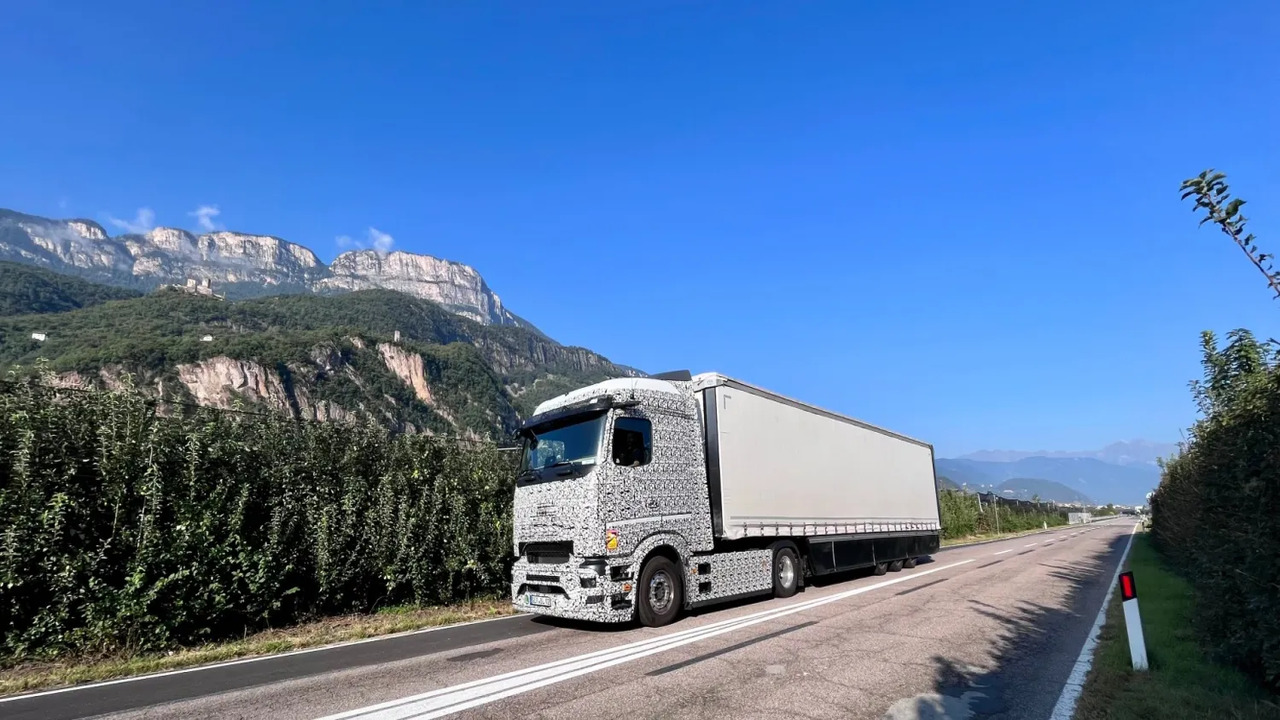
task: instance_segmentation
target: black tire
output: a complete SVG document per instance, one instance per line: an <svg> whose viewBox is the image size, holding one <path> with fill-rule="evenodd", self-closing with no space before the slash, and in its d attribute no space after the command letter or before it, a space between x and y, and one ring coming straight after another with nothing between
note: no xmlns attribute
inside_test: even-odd
<svg viewBox="0 0 1280 720"><path fill-rule="evenodd" d="M636 589L637 616L641 624L648 627L659 627L669 624L677 617L683 602L683 589L680 575L674 562L664 556L655 556L649 560L642 569Z"/></svg>
<svg viewBox="0 0 1280 720"><path fill-rule="evenodd" d="M773 595L777 598L785 598L793 596L798 590L800 577L802 570L796 551L790 547L784 546L775 550L773 561Z"/></svg>
<svg viewBox="0 0 1280 720"><path fill-rule="evenodd" d="M909 569L917 567L917 558L911 557L903 561L903 567Z"/></svg>
<svg viewBox="0 0 1280 720"><path fill-rule="evenodd" d="M887 563L875 563L873 570L873 574L877 576L881 576L886 574L887 570Z"/></svg>
<svg viewBox="0 0 1280 720"><path fill-rule="evenodd" d="M897 560L889 563L888 570L890 572L898 572L902 570L904 566L904 560Z"/></svg>

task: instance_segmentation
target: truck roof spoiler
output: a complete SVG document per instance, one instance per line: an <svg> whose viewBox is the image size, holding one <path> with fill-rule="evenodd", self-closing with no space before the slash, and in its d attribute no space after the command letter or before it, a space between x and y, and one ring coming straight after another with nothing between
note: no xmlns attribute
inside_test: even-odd
<svg viewBox="0 0 1280 720"><path fill-rule="evenodd" d="M683 381L687 382L692 380L692 376L690 370L674 370L660 373L648 376L652 379L668 381Z"/></svg>
<svg viewBox="0 0 1280 720"><path fill-rule="evenodd" d="M613 408L634 406L637 402L633 400L629 401L619 400L609 396L601 396L595 398L556 408L540 414L529 417L521 423L518 429L518 433L524 433L530 428L563 418L585 413L603 412Z"/></svg>

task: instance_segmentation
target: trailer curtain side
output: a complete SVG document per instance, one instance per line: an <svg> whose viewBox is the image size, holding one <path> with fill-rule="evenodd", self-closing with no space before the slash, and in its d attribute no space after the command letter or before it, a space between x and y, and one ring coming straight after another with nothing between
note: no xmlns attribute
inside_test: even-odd
<svg viewBox="0 0 1280 720"><path fill-rule="evenodd" d="M715 530L718 537L729 539L757 536L805 536L846 534L918 534L941 529L931 445L727 379L701 387Z"/></svg>

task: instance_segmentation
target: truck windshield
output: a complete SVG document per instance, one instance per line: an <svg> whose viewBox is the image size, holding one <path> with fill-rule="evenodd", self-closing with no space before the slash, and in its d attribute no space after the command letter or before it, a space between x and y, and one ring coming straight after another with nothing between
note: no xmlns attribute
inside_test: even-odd
<svg viewBox="0 0 1280 720"><path fill-rule="evenodd" d="M562 464L595 464L604 420L604 413L593 413L588 415L579 415L532 428L526 432L521 472L535 471Z"/></svg>

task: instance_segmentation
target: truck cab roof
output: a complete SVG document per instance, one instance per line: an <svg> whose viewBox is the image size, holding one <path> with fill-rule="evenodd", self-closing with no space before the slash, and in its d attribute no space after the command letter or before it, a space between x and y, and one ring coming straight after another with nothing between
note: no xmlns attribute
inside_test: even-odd
<svg viewBox="0 0 1280 720"><path fill-rule="evenodd" d="M643 391L678 394L682 391L672 382L647 378L616 378L593 384L545 401L537 406L533 415L541 415L559 408L584 402L600 397L611 396L633 391Z"/></svg>

